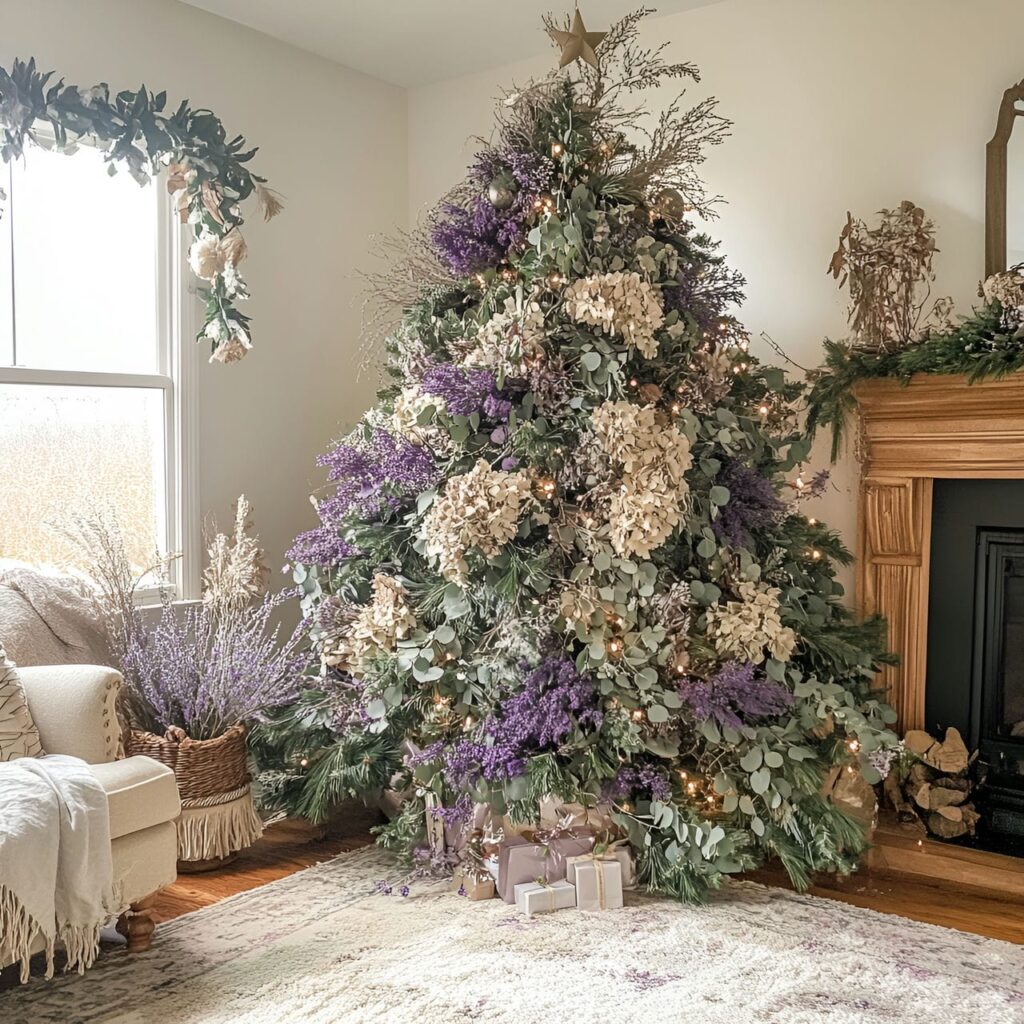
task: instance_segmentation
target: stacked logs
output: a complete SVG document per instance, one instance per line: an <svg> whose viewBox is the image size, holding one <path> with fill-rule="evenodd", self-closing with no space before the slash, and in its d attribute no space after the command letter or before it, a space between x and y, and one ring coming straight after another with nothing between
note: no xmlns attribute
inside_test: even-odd
<svg viewBox="0 0 1024 1024"><path fill-rule="evenodd" d="M979 815L970 800L973 785L970 775L970 767L973 760L958 730L949 728L941 742L922 730L910 730L905 737L905 748L917 758L899 779L895 771L886 779L885 792L896 809L898 819L905 822L922 822L928 833L942 839L954 839L974 834Z"/></svg>

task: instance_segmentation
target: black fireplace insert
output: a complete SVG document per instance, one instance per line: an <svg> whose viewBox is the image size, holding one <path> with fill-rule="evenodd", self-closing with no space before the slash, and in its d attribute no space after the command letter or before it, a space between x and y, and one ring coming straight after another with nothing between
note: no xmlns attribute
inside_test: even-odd
<svg viewBox="0 0 1024 1024"><path fill-rule="evenodd" d="M971 751L978 750L976 803L982 815L979 837L981 844L1005 852L1024 853L1024 481L937 480L934 485L926 693L926 728L939 736L948 725L959 729Z"/></svg>

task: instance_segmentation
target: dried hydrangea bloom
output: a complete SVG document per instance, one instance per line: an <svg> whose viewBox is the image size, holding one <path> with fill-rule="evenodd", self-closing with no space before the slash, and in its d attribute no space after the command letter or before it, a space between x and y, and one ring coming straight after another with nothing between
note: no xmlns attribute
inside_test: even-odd
<svg viewBox="0 0 1024 1024"><path fill-rule="evenodd" d="M373 593L370 603L358 608L349 607L348 615L343 609L334 617L344 628L334 632L324 645L322 656L324 664L354 673L360 672L365 664L380 653L393 651L398 640L407 638L416 626L416 620L408 603L408 592L396 579L384 574L376 574L372 583Z"/></svg>
<svg viewBox="0 0 1024 1024"><path fill-rule="evenodd" d="M628 345L636 348L646 359L654 358L659 350L655 333L664 323L664 313L659 290L635 272L619 271L585 278L572 282L564 291L566 313L576 322L590 325L603 333L620 337Z"/></svg>
<svg viewBox="0 0 1024 1024"><path fill-rule="evenodd" d="M440 412L444 412L444 399L438 396L423 394L418 385L410 385L403 389L394 400L392 417L389 425L396 434L419 446L427 445L437 430L428 425L422 425L418 422L419 418L426 409L432 407Z"/></svg>
<svg viewBox="0 0 1024 1024"><path fill-rule="evenodd" d="M619 555L645 558L668 539L681 521L688 495L685 473L692 465L689 440L653 406L642 407L624 401L603 403L591 415L591 428L606 454L621 470L620 486L606 499L611 544Z"/></svg>
<svg viewBox="0 0 1024 1024"><path fill-rule="evenodd" d="M544 312L537 301L527 301L521 310L513 297L508 297L503 310L493 316L479 328L472 346L462 359L465 366L487 368L511 377L523 377L528 371L531 359L540 351L545 335Z"/></svg>
<svg viewBox="0 0 1024 1024"><path fill-rule="evenodd" d="M765 660L765 651L779 661L787 661L795 650L796 636L792 629L782 624L779 614L779 589L768 585L745 581L737 587L741 600L713 604L708 611L708 634L720 655L759 664Z"/></svg>
<svg viewBox="0 0 1024 1024"><path fill-rule="evenodd" d="M515 536L524 508L532 501L530 477L524 472L511 473L493 469L482 458L468 473L450 478L443 492L435 501L423 524L423 535L428 556L436 560L443 576L453 581L466 582L468 570L465 555L471 549L478 549L487 557L493 557Z"/></svg>
<svg viewBox="0 0 1024 1024"><path fill-rule="evenodd" d="M982 284L982 294L988 304L998 301L1002 308L1004 323L1014 326L1024 320L1024 262L1011 267L1005 271L991 275Z"/></svg>

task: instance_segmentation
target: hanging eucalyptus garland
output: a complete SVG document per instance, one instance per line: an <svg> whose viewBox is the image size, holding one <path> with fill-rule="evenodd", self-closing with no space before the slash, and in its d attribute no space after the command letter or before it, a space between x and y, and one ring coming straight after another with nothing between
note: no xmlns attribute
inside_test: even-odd
<svg viewBox="0 0 1024 1024"><path fill-rule="evenodd" d="M109 175L124 169L142 186L166 170L167 185L183 223L191 224L195 236L189 252L190 269L206 284L198 291L206 305L204 325L196 339L211 342L212 360L228 363L241 359L251 347L250 319L236 305L250 295L236 268L247 252L240 230L243 223L240 204L253 195L266 221L282 210L280 198L247 165L258 150L249 147L241 134L229 139L221 120L209 110L192 108L185 99L171 112L165 112L167 92L151 93L143 84L138 91L122 91L112 96L106 82L85 90L60 80L51 83L54 72L38 72L34 58L26 62L16 59L10 72L0 66L0 155L5 163L23 156L27 142L71 155L82 142L103 149ZM53 140L39 129L48 124Z"/></svg>

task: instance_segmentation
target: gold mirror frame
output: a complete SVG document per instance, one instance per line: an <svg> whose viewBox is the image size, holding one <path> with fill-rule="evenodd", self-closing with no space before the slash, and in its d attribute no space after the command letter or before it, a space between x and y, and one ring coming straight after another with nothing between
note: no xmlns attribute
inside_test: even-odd
<svg viewBox="0 0 1024 1024"><path fill-rule="evenodd" d="M1024 101L1024 79L1005 91L1000 104L995 133L986 146L986 218L985 277L1007 270L1007 148L1017 117L1024 117L1024 110L1017 109L1017 103Z"/></svg>

